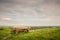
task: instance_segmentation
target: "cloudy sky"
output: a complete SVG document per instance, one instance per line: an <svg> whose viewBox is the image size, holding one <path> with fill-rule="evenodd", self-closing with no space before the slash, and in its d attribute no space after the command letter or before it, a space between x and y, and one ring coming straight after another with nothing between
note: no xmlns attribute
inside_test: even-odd
<svg viewBox="0 0 60 40"><path fill-rule="evenodd" d="M38 26L60 26L60 0L0 0L0 25L8 25L13 26L11 25L16 25L20 26L21 25L25 25Z"/></svg>

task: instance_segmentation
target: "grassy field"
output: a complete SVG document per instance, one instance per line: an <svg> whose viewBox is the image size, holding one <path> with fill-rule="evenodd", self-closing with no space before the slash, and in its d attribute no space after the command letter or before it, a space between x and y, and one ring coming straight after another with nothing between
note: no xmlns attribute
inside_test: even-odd
<svg viewBox="0 0 60 40"><path fill-rule="evenodd" d="M60 40L60 27L47 28L38 29L38 28L35 30L30 30L30 32L26 33L25 32L21 32L18 34L17 35L13 33L12 29L8 27L2 27L4 28L0 28L0 40ZM35 28L35 27L34 26L34 28ZM39 28L40 28L40 27L39 26Z"/></svg>

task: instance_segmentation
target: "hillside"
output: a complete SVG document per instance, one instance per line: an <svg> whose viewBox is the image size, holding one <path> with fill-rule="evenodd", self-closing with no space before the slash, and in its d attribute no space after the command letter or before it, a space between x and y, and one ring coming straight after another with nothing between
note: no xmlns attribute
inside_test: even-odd
<svg viewBox="0 0 60 40"><path fill-rule="evenodd" d="M0 40L60 40L60 28L47 28L34 30L30 30L30 32L29 33L21 32L18 34L17 35L13 33L13 31L9 28L4 28L0 30Z"/></svg>

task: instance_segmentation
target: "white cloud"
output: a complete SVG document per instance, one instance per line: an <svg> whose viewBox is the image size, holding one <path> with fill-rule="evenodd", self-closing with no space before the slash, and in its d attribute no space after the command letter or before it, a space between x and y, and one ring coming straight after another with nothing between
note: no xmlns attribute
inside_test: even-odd
<svg viewBox="0 0 60 40"><path fill-rule="evenodd" d="M2 18L2 20L7 20L5 21L13 20L10 18Z"/></svg>

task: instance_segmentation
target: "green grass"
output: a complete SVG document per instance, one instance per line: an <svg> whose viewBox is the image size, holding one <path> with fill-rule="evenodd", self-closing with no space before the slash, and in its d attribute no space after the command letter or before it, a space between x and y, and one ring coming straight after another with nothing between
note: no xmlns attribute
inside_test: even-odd
<svg viewBox="0 0 60 40"><path fill-rule="evenodd" d="M30 30L30 32L26 33L25 32L21 32L18 34L14 34L11 29L7 28L2 29L4 30L0 30L0 40L60 40L60 28L47 28L34 30Z"/></svg>

